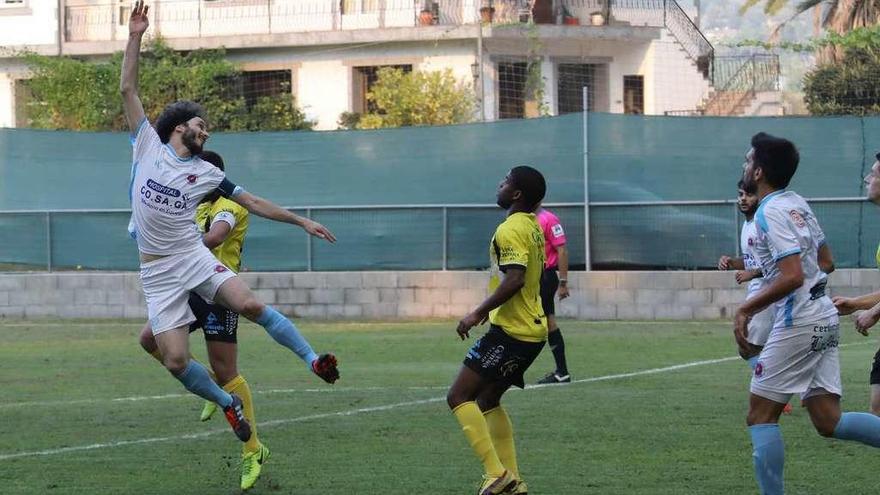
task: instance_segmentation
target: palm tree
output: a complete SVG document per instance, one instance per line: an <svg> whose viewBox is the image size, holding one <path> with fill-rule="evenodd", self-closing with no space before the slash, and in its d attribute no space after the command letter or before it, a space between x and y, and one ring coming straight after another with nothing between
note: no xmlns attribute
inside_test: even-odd
<svg viewBox="0 0 880 495"><path fill-rule="evenodd" d="M862 27L874 26L880 22L880 0L803 0L795 6L795 13L788 19L780 24L771 35L771 40L778 37L779 33L788 21L810 10L815 9L817 23L824 29L840 34L844 34L855 29ZM842 60L843 54L841 48L825 47L817 53L820 63L825 61L830 62ZM764 0L764 12L770 15L777 14L788 4L788 0ZM763 0L747 0L740 10L741 14L758 4Z"/></svg>

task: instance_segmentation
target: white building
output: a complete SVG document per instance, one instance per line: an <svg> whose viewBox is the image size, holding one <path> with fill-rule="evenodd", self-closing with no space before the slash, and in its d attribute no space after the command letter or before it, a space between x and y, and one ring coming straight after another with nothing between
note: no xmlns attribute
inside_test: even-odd
<svg viewBox="0 0 880 495"><path fill-rule="evenodd" d="M409 70L451 69L458 79L474 83L483 119L521 118L536 113L538 102L527 102L523 92L529 76L526 61L540 59L544 110L553 115L582 110L582 87L589 87L592 111L656 114L705 111L712 93L714 50L693 22L698 13L692 4L683 9L673 0L589 0L151 0L151 30L179 50L226 47L229 58L239 63L254 83L252 91L260 91L260 81L287 82L300 107L323 129L336 129L341 113L366 111L365 94L374 81L377 67L393 65ZM22 126L22 91L16 81L28 78L27 69L14 52L25 47L40 53L102 58L125 48L131 2L115 0L0 0L0 127Z"/></svg>

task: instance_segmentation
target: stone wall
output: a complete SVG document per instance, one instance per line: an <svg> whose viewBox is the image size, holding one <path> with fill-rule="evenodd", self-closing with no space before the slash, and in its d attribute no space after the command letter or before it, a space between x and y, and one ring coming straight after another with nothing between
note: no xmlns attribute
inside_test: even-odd
<svg viewBox="0 0 880 495"><path fill-rule="evenodd" d="M262 300L290 316L323 319L376 319L459 318L483 299L486 292L487 272L328 272L246 273L241 276ZM569 277L572 296L557 305L557 314L562 317L609 320L700 319L729 318L744 298L745 288L736 284L732 272L572 272ZM53 317L70 318L146 318L146 310L137 272L74 272L70 273L0 273L0 317L13 318ZM838 270L830 276L829 288L833 294L852 295L880 289L880 270Z"/></svg>

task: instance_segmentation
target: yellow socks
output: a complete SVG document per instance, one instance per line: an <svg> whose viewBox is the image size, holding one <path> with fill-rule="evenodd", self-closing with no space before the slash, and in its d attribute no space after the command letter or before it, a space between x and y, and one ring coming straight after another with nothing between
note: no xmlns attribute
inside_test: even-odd
<svg viewBox="0 0 880 495"><path fill-rule="evenodd" d="M501 405L482 414L485 418L493 445L502 464L518 479L520 478L516 457L515 446L513 436L513 428L510 419L505 410Z"/></svg>
<svg viewBox="0 0 880 495"><path fill-rule="evenodd" d="M503 475L505 468L501 462L491 439L487 422L477 404L473 401L460 404L453 411L461 426L473 450L483 463L486 474L493 477L497 477Z"/></svg>
<svg viewBox="0 0 880 495"><path fill-rule="evenodd" d="M240 374L222 387L227 393L238 395L242 401L244 416L250 424L252 433L251 437L243 446L243 451L246 453L259 451L260 443L257 436L256 422L252 398L248 383Z"/></svg>

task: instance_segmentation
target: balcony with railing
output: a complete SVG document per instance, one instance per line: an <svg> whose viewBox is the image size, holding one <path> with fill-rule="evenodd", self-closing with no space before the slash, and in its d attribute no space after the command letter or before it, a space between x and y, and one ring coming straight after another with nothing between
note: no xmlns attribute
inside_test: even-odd
<svg viewBox="0 0 880 495"><path fill-rule="evenodd" d="M533 22L540 25L554 24L599 29L610 27L669 27L695 61L711 51L711 46L674 0L153 0L150 12L152 29L167 39L303 33L318 33L391 28L433 28L447 31L458 26L501 26ZM126 40L130 2L123 0L68 0L64 9L64 42L69 43Z"/></svg>

